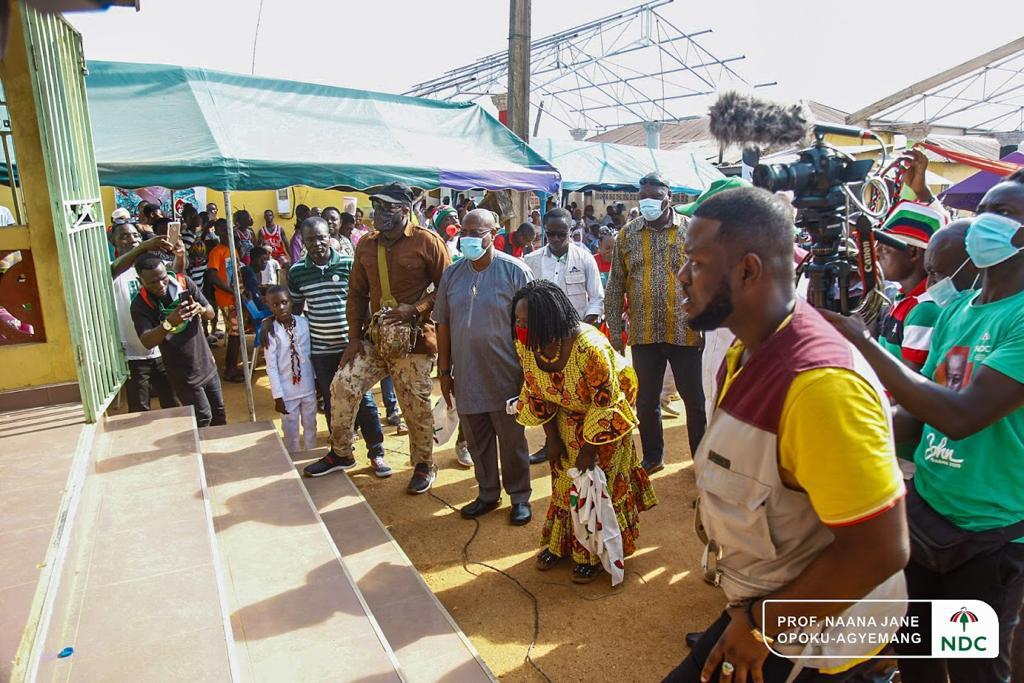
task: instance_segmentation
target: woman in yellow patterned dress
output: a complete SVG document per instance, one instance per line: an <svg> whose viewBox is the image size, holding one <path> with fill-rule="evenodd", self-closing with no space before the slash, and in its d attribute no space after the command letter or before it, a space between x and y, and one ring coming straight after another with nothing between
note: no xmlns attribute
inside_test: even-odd
<svg viewBox="0 0 1024 683"><path fill-rule="evenodd" d="M588 552L574 537L570 511L569 495L572 482L567 473L572 466L582 471L599 465L605 473L622 537L624 556L635 551L640 512L657 504L655 493L635 451L632 436L637 421L634 412L637 382L633 368L617 353L597 328L583 323L566 295L552 282L537 279L518 292L513 303L512 326L517 339L516 347L524 372L524 383L519 402L519 422L526 426L543 425L552 473L552 495L542 535L543 550L537 557L537 568L545 572L569 554L574 561L573 582L591 583L602 570L600 558Z"/></svg>

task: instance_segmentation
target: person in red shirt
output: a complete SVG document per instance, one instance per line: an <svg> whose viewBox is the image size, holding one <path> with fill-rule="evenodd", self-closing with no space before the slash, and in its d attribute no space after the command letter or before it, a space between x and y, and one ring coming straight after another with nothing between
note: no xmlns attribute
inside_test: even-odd
<svg viewBox="0 0 1024 683"><path fill-rule="evenodd" d="M537 228L531 223L527 222L522 224L509 236L507 233L507 229L495 237L494 244L495 249L515 257L521 258L527 253L532 250L532 245L537 233Z"/></svg>
<svg viewBox="0 0 1024 683"><path fill-rule="evenodd" d="M608 280L612 265L616 242L616 234L611 230L607 228L601 228L598 237L598 250L594 257L597 264L603 286L607 287Z"/></svg>

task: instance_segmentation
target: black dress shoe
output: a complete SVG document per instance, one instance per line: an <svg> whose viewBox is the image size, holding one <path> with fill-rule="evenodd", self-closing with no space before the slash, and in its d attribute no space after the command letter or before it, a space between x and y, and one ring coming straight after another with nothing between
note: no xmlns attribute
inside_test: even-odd
<svg viewBox="0 0 1024 683"><path fill-rule="evenodd" d="M546 446L543 446L536 452L529 457L529 461L531 465L538 464L547 461L548 457Z"/></svg>
<svg viewBox="0 0 1024 683"><path fill-rule="evenodd" d="M529 503L512 504L509 517L510 524L516 526L520 526L528 524L532 519L532 515L531 508Z"/></svg>
<svg viewBox="0 0 1024 683"><path fill-rule="evenodd" d="M501 503L500 498L492 502L485 502L478 499L463 507L460 511L461 516L468 519L477 518L497 508Z"/></svg>

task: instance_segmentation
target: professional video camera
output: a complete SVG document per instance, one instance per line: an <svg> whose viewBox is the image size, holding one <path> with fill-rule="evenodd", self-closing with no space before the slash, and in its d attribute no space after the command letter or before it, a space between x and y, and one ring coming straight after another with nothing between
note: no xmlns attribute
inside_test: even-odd
<svg viewBox="0 0 1024 683"><path fill-rule="evenodd" d="M776 147L796 144L813 135L812 145L797 152L797 160L790 163L757 164L752 175L753 184L773 192L786 191L793 193L793 205L797 210L796 226L809 237L809 254L798 270L798 276L808 276L808 301L814 306L848 314L856 310L868 321L877 315L884 300L879 289L874 243L875 233L872 219L881 217L887 209L872 212L854 192L871 185L877 194L884 193L884 184L877 178L868 179L875 161L856 159L827 144L823 138L829 134L877 140L881 146L884 166L885 146L875 133L850 126L812 124L810 114L800 105L786 106L725 92L711 108L711 132L722 143L751 143Z"/></svg>

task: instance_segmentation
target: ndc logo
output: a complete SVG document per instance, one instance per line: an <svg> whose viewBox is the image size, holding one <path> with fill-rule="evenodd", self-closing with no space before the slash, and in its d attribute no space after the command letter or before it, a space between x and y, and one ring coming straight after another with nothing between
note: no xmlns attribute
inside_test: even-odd
<svg viewBox="0 0 1024 683"><path fill-rule="evenodd" d="M969 652L973 651L984 652L987 648L987 637L983 635L972 637L968 635L958 636L940 636L940 650L944 652ZM967 626L978 622L978 617L966 608L962 608L953 614L949 622L961 625L963 633L967 632Z"/></svg>
<svg viewBox="0 0 1024 683"><path fill-rule="evenodd" d="M999 655L999 621L993 609L984 602L975 600L955 601L936 600L932 602L932 656L943 658L991 658Z"/></svg>

